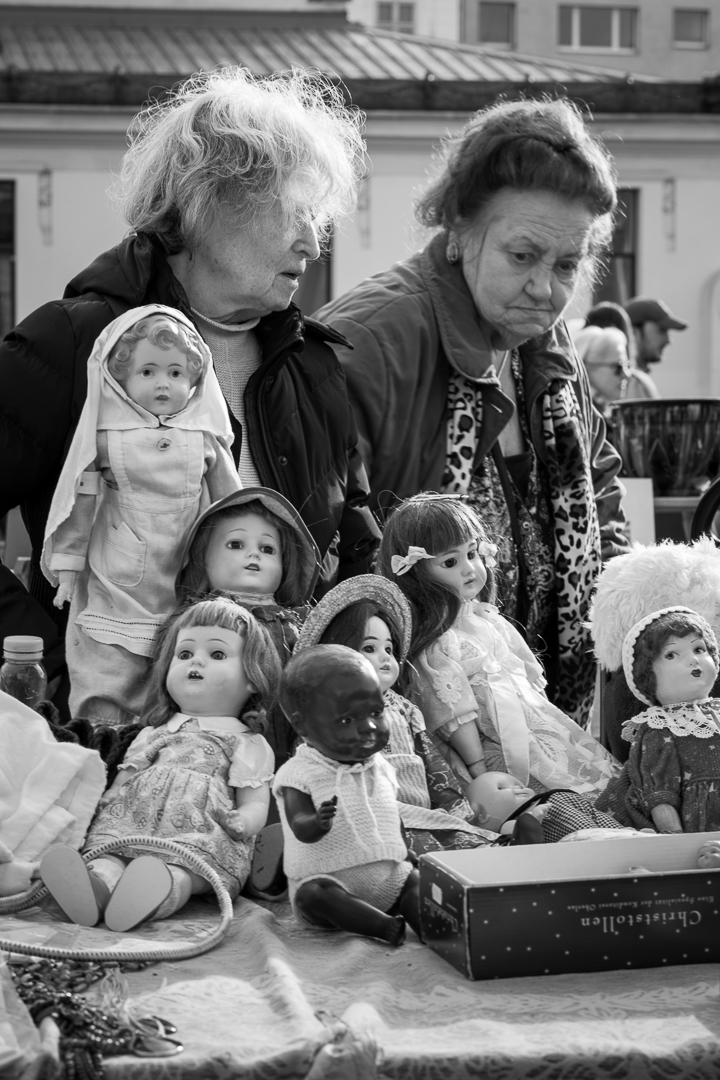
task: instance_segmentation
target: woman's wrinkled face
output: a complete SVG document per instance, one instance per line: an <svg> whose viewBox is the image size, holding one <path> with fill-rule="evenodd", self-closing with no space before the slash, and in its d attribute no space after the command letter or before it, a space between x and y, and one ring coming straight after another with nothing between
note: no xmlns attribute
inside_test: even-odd
<svg viewBox="0 0 720 1080"><path fill-rule="evenodd" d="M588 253L595 218L582 200L570 200L550 192L506 188L495 194L470 227L459 234L463 273L478 310L494 332L493 345L507 350L550 329L570 302L576 288L581 267Z"/></svg>
<svg viewBox="0 0 720 1080"><path fill-rule="evenodd" d="M202 238L195 243L189 258L185 252L178 274L192 306L205 315L226 322L239 322L288 308L309 261L319 258L319 248L315 226L309 222L297 222L290 226L279 211L265 211L249 224L238 226L231 214L220 210ZM175 269L177 256L169 260Z"/></svg>

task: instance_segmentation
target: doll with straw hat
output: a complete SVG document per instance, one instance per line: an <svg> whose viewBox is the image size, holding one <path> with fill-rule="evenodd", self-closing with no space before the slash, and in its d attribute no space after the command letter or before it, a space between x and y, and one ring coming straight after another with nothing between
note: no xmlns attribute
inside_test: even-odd
<svg viewBox="0 0 720 1080"><path fill-rule="evenodd" d="M419 709L392 689L406 658L411 638L412 620L409 602L393 582L375 575L360 575L344 581L329 592L312 611L300 631L295 653L319 644L340 644L352 648L366 656L374 666L380 680L390 732L389 742L383 753L396 770L399 787L400 812L410 850L416 855L432 850L477 847L487 842L489 835L472 824L473 811L461 792L450 769L431 744Z"/></svg>
<svg viewBox="0 0 720 1080"><path fill-rule="evenodd" d="M710 697L720 664L717 639L707 620L687 606L669 606L647 614L632 626L622 641L623 670L629 688L647 708L623 725L623 737L631 743L629 758L620 777L609 786L596 802L597 809L608 809L625 824L653 828L664 833L720 831L720 698Z"/></svg>

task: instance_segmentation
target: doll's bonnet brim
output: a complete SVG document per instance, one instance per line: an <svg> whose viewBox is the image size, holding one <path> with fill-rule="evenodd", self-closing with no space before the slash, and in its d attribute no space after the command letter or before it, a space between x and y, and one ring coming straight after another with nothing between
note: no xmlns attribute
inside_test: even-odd
<svg viewBox="0 0 720 1080"><path fill-rule="evenodd" d="M401 634L399 663L403 663L409 650L412 631L412 615L409 602L400 589L391 581L378 575L366 574L350 578L336 586L320 600L310 613L300 631L294 654L320 643L321 637L335 617L352 604L361 601L371 601L388 612L400 629Z"/></svg>
<svg viewBox="0 0 720 1080"><path fill-rule="evenodd" d="M708 622L697 611L685 606L670 606L652 612L639 621L629 630L624 639L622 649L622 656L623 668L627 684L632 693L640 700L650 706L656 704L639 690L633 676L633 670L635 655L635 646L643 630L660 617L668 613L688 614L697 620L708 640L714 642L717 651L717 642L714 632Z"/></svg>

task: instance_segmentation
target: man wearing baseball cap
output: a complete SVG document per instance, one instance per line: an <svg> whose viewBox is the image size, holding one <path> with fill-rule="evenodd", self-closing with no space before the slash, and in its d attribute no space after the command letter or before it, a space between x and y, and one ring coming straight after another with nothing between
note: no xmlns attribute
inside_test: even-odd
<svg viewBox="0 0 720 1080"><path fill-rule="evenodd" d="M687 323L675 317L663 301L645 297L637 297L628 301L624 306L634 329L637 347L636 354L636 365L640 371L647 373L651 364L660 362L665 348L669 343L669 330L685 330Z"/></svg>

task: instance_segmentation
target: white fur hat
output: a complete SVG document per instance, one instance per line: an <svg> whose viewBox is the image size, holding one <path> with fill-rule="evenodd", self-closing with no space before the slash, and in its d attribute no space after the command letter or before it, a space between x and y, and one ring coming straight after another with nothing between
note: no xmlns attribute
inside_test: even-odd
<svg viewBox="0 0 720 1080"><path fill-rule="evenodd" d="M598 660L605 669L612 671L619 669L623 663L622 647L626 635L642 618L665 607L685 606L700 614L720 637L720 550L711 538L703 537L691 544L664 542L650 546L635 544L629 552L611 559L604 567L598 581L588 620Z"/></svg>

